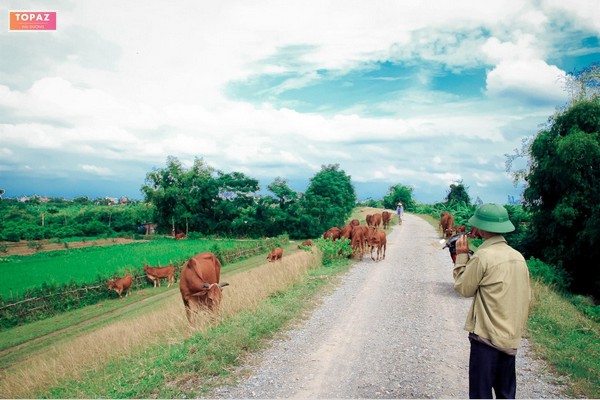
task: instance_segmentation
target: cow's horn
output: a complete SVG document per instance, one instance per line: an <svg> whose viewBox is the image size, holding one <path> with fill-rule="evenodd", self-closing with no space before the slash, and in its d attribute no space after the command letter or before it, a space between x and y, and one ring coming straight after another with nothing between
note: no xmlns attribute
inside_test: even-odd
<svg viewBox="0 0 600 400"><path fill-rule="evenodd" d="M223 282L218 285L221 287L221 288L229 285L229 283L227 282Z"/></svg>

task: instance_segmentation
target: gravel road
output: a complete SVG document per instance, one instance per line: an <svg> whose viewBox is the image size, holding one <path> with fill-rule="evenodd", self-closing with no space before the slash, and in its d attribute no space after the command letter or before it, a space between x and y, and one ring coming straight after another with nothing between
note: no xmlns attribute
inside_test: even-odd
<svg viewBox="0 0 600 400"><path fill-rule="evenodd" d="M216 388L209 396L217 398L468 398L468 365L469 343L463 326L471 300L461 297L453 291L452 263L447 250L442 250L437 231L422 219L405 213L404 223L389 232L386 260L373 262L368 255L344 275L339 286L323 298L321 303L308 318L286 332L267 349L250 357L237 373L240 378L236 385ZM518 398L554 398L563 397L558 379L550 375L543 363L533 358L525 339L517 358Z"/></svg>

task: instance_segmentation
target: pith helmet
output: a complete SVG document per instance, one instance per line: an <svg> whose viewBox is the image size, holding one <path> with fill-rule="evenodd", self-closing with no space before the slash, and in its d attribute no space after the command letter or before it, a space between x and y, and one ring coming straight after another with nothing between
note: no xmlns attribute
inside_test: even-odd
<svg viewBox="0 0 600 400"><path fill-rule="evenodd" d="M468 220L469 224L477 228L488 232L497 233L506 233L514 231L515 227L509 219L507 210L503 206L492 203L484 204L477 208L474 215Z"/></svg>

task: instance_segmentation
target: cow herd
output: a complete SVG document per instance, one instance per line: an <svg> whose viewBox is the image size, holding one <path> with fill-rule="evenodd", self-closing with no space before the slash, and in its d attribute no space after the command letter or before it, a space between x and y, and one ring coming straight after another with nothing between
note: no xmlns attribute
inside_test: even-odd
<svg viewBox="0 0 600 400"><path fill-rule="evenodd" d="M195 311L202 309L213 311L217 308L222 298L222 290L229 283L220 281L221 264L217 257L211 252L203 252L192 257L182 265L180 273L180 291L188 319L191 323ZM385 230L389 225L392 214L387 211L366 216L367 225L361 225L356 218L343 228L333 227L323 234L323 238L332 240L349 239L352 249L353 256L362 258L368 249L372 260L377 261L384 259L387 245L386 235L385 231L380 229L381 224ZM176 266L170 265L163 267L153 267L145 264L143 268L147 278L153 282L154 288L161 286L160 279L168 279L168 288L175 282ZM126 276L108 280L107 289L115 291L121 298L124 292L126 298L129 294L134 278L128 273ZM282 247L276 247L266 256L269 263L282 259L283 251ZM311 246L312 242L308 240L303 242L301 246ZM178 232L173 232L173 236L177 239ZM376 250L376 256L372 255Z"/></svg>
<svg viewBox="0 0 600 400"><path fill-rule="evenodd" d="M387 246L387 241L386 234L384 230L388 228L393 213L384 210L382 213L378 213L366 215L366 225L361 225L359 220L354 219L347 225L341 228L337 227L333 227L327 230L322 236L326 240L338 240L349 239L352 250L352 256L356 258L362 258L369 251L372 261L378 261L384 259ZM383 230L379 230L381 225L383 225ZM376 257L373 256L373 252L376 252Z"/></svg>

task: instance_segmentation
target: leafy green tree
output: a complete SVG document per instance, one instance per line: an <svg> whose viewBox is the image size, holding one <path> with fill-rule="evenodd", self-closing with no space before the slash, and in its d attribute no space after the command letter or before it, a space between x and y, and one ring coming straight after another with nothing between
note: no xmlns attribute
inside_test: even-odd
<svg viewBox="0 0 600 400"><path fill-rule="evenodd" d="M279 205L282 210L287 208L291 204L298 200L298 193L289 188L287 180L283 179L277 176L274 181L266 188L270 191L276 196L279 201Z"/></svg>
<svg viewBox="0 0 600 400"><path fill-rule="evenodd" d="M213 168L205 164L202 159L195 159L193 166L187 171L176 157L170 156L167 159L167 167L160 169L156 169L146 175L146 181L142 188L146 201L152 203L156 208L156 221L164 230L168 230L172 227L179 229L184 226L189 219L189 214L194 215L191 221L192 229L204 232L213 232L216 218L216 206L219 202L219 185L215 176L216 172Z"/></svg>
<svg viewBox="0 0 600 400"><path fill-rule="evenodd" d="M354 187L351 182L351 177L339 168L339 164L322 166L320 171L312 178L304 196L301 201L302 205L301 210L299 210L297 232L305 233L305 237L316 237L320 235L328 229L334 226L342 226L350 215L356 204L356 196Z"/></svg>
<svg viewBox="0 0 600 400"><path fill-rule="evenodd" d="M386 197L384 195L383 204L386 209L391 209L395 210L400 201L403 205L405 211L414 211L416 203L413 198L413 189L412 187L400 184L389 187Z"/></svg>
<svg viewBox="0 0 600 400"><path fill-rule="evenodd" d="M446 200L447 204L460 204L464 203L468 207L471 203L470 197L464 185L461 180L456 183L451 184L445 200Z"/></svg>
<svg viewBox="0 0 600 400"><path fill-rule="evenodd" d="M572 275L574 291L593 294L600 298L600 269L596 267L600 254L600 161L600 99L584 100L576 102L566 110L558 112L551 118L546 128L540 131L529 147L531 169L526 176L527 186L524 192L524 200L532 214L527 248L530 253L549 263L561 266Z"/></svg>

